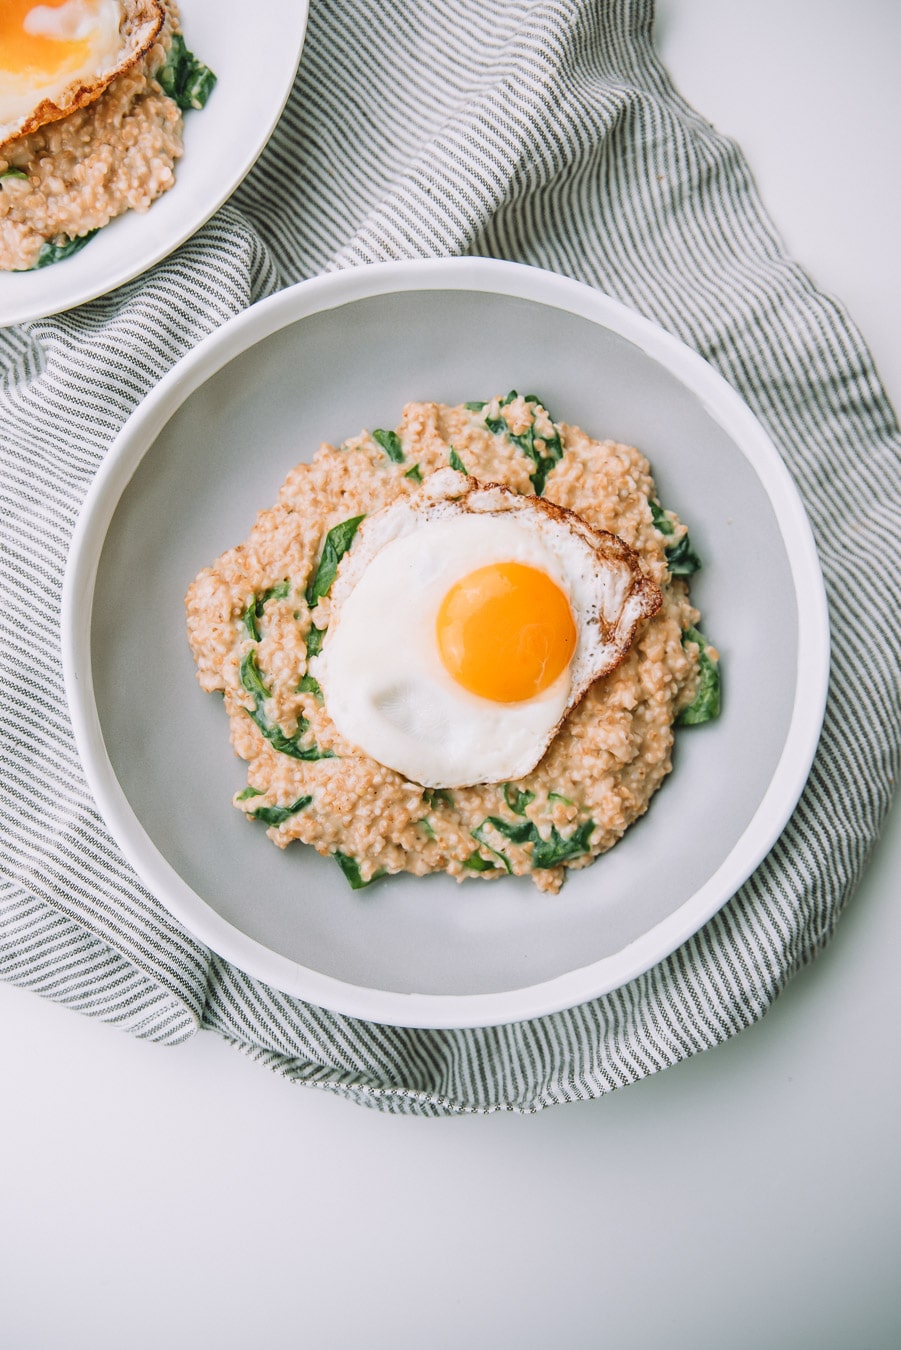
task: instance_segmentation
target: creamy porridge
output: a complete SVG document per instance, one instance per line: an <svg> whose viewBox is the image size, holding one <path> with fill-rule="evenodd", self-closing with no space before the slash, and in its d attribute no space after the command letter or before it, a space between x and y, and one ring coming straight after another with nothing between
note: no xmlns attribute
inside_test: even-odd
<svg viewBox="0 0 901 1350"><path fill-rule="evenodd" d="M699 565L683 525L659 504L648 462L635 447L593 439L577 427L553 423L538 400L511 395L482 404L410 403L397 429L366 431L340 446L325 445L290 472L275 505L259 515L247 539L198 575L187 594L188 635L202 688L223 693L234 749L248 764L248 782L234 804L281 848L297 839L334 858L355 887L384 873L444 871L459 880L529 874L540 891L559 891L567 868L583 868L619 840L669 773L676 723L706 721L718 711L717 654L698 630L699 615L689 599L687 576ZM576 656L543 692L465 690L439 737L483 748L515 741L511 711L547 700L555 688L574 687L546 741L536 738L536 763L508 778L496 758L490 781L469 780L464 769L434 770L425 734L419 769L392 767L392 744L369 754L366 717L348 737L336 666L356 595L364 636L345 661L345 687L362 698L371 685L373 715L396 722L428 715L429 689L448 684L447 669L431 661L436 625L408 588L389 579L383 602L370 582L395 543L384 544L382 521L400 519L403 549L420 536L426 548L405 574L418 579L447 562L451 551L443 534L429 534L436 499L447 517L479 501L479 528L488 539L487 570L466 533L458 573L466 578L492 569L508 548L489 539L508 517L549 517L586 541L606 568L602 601L579 603L579 560L558 567L555 581L570 599ZM611 639L599 676L576 688L570 675L593 622ZM395 659L397 690L411 689L411 713L388 706L375 673ZM476 704L488 709L487 730L465 739ZM598 604L629 612L628 624L615 638L616 614L597 614ZM528 652L521 663L496 658L490 678L527 665ZM539 571L540 544L523 555L532 572ZM543 598L532 607L545 619L549 603ZM375 636L368 661L365 622ZM570 554L551 539L555 558Z"/></svg>

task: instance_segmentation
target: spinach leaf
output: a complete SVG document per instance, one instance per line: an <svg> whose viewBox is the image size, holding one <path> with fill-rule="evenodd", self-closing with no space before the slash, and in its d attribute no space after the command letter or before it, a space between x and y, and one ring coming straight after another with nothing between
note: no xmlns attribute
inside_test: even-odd
<svg viewBox="0 0 901 1350"><path fill-rule="evenodd" d="M427 818L420 818L414 823L419 827L420 827L427 838L432 839L436 837L435 831L430 822Z"/></svg>
<svg viewBox="0 0 901 1350"><path fill-rule="evenodd" d="M309 804L312 800L312 796L306 795L299 798L289 806L283 807L271 806L273 807L261 806L247 813L251 817L262 821L269 827L278 826Z"/></svg>
<svg viewBox="0 0 901 1350"><path fill-rule="evenodd" d="M486 416L485 423L489 430L496 434L502 434L525 453L534 466L530 479L535 493L539 496L543 492L549 472L563 457L563 447L559 432L555 425L552 435L546 439L536 434L533 411L532 423L525 432L514 434L502 414L495 418ZM525 396L525 402L543 408L551 421L550 414L536 395L530 394ZM519 396L514 389L500 402L500 408L506 407Z"/></svg>
<svg viewBox="0 0 901 1350"><path fill-rule="evenodd" d="M270 697L270 691L264 682L259 668L255 649L250 649L242 659L240 667L240 677L243 688L257 700Z"/></svg>
<svg viewBox="0 0 901 1350"><path fill-rule="evenodd" d="M687 533L671 549L667 549L667 565L672 576L690 576L701 568L702 564L700 557L692 547Z"/></svg>
<svg viewBox="0 0 901 1350"><path fill-rule="evenodd" d="M236 795L235 802L241 802L257 796L264 795L263 791L248 785Z"/></svg>
<svg viewBox="0 0 901 1350"><path fill-rule="evenodd" d="M573 801L559 793L552 791L548 793L548 803L558 801L566 805L573 805Z"/></svg>
<svg viewBox="0 0 901 1350"><path fill-rule="evenodd" d="M701 559L692 547L687 531L679 540L664 545L667 565L672 576L690 576L702 567ZM671 537L674 533L674 527L659 502L649 500L652 522L657 530L666 537Z"/></svg>
<svg viewBox="0 0 901 1350"><path fill-rule="evenodd" d="M334 752L321 750L318 746L301 747L300 741L309 727L309 721L299 716L297 728L293 736L287 736L277 724L271 723L260 706L260 700L270 697L270 692L265 684L258 666L255 649L250 649L243 658L240 667L240 677L243 688L254 697L254 708L245 709L266 740L279 752L301 761L309 762L334 757Z"/></svg>
<svg viewBox="0 0 901 1350"><path fill-rule="evenodd" d="M487 820L481 825L471 832L472 836L485 848L497 858L508 875L512 874L512 866L504 853L496 848L485 839L484 834L484 830Z"/></svg>
<svg viewBox="0 0 901 1350"><path fill-rule="evenodd" d="M421 471L418 464L415 464L403 475L407 478L418 484L421 484L423 480Z"/></svg>
<svg viewBox="0 0 901 1350"><path fill-rule="evenodd" d="M364 517L360 515L348 519L333 527L327 533L317 568L306 590L306 600L310 608L314 607L320 598L328 593L335 578L339 562L350 546L357 529Z"/></svg>
<svg viewBox="0 0 901 1350"><path fill-rule="evenodd" d="M315 627L316 626L312 624L306 635L305 641L306 647L306 654L308 659L318 654L321 650L324 637L326 630Z"/></svg>
<svg viewBox="0 0 901 1350"><path fill-rule="evenodd" d="M320 749L316 744L304 748L299 744L301 738L308 729L309 722L303 717L298 718L298 726L293 736L289 737L276 725L274 726L258 713L250 713L253 719L264 736L277 751L300 761L311 762L334 757L334 752Z"/></svg>
<svg viewBox="0 0 901 1350"><path fill-rule="evenodd" d="M311 674L307 673L301 677L297 687L298 692L306 692L312 694L319 702L323 701L322 691L318 681Z"/></svg>
<svg viewBox="0 0 901 1350"><path fill-rule="evenodd" d="M42 245L36 262L31 270L36 270L65 259L81 251L97 232L96 228L81 236L67 239L61 244L55 244L47 239Z"/></svg>
<svg viewBox="0 0 901 1350"><path fill-rule="evenodd" d="M471 871L482 873L489 870L498 870L496 863L483 857L479 853L474 853L464 860L462 866Z"/></svg>
<svg viewBox="0 0 901 1350"><path fill-rule="evenodd" d="M507 805L514 814L524 816L526 807L535 797L535 793L529 790L518 790L513 783L506 783L504 787L504 797Z"/></svg>
<svg viewBox="0 0 901 1350"><path fill-rule="evenodd" d="M467 410L474 411L481 411L486 405L486 401L466 401L463 405Z"/></svg>
<svg viewBox="0 0 901 1350"><path fill-rule="evenodd" d="M278 725L273 725L258 708L247 710L248 714L275 750L299 761L310 762L335 757L333 751L321 749L315 744L305 748L300 745L300 740L309 728L309 722L305 717L299 717L297 728L293 736L286 735Z"/></svg>
<svg viewBox="0 0 901 1350"><path fill-rule="evenodd" d="M710 645L704 636L695 628L691 627L683 632L683 642L688 641L696 643L700 648L698 689L694 701L681 711L677 719L677 725L698 725L716 718L721 711L721 682L718 662L711 657L708 650Z"/></svg>
<svg viewBox="0 0 901 1350"><path fill-rule="evenodd" d="M579 826L569 838L565 838L552 826L550 838L546 841L540 838L535 841L532 857L533 868L540 869L552 868L590 851L590 839L594 829L594 821L589 819Z"/></svg>
<svg viewBox="0 0 901 1350"><path fill-rule="evenodd" d="M439 788L424 788L422 795L423 801L431 807L437 803L449 806L453 806L453 798L450 790Z"/></svg>
<svg viewBox="0 0 901 1350"><path fill-rule="evenodd" d="M216 83L216 75L189 51L181 34L173 34L171 44L166 61L155 77L166 95L173 99L182 111L204 107Z"/></svg>
<svg viewBox="0 0 901 1350"><path fill-rule="evenodd" d="M659 502L649 499L648 503L650 510L654 527L662 534L666 536L672 536L674 532L674 527L672 522L667 516L663 507Z"/></svg>
<svg viewBox="0 0 901 1350"><path fill-rule="evenodd" d="M336 850L331 856L335 859L350 884L351 888L355 890L362 889L369 885L379 877L383 876L384 872L380 870L375 872L371 878L364 880L362 876L358 860L340 851Z"/></svg>
<svg viewBox="0 0 901 1350"><path fill-rule="evenodd" d="M287 598L290 592L291 586L290 579L286 579L253 598L242 615L242 620L249 636L256 641L260 640L261 634L259 623L262 618L264 609L269 600Z"/></svg>
<svg viewBox="0 0 901 1350"><path fill-rule="evenodd" d="M10 167L0 175L0 182L7 179L24 180L28 181L28 173L21 169L16 167Z"/></svg>
<svg viewBox="0 0 901 1350"><path fill-rule="evenodd" d="M468 476L468 471L455 448L451 445L450 449L449 462L451 468Z"/></svg>
<svg viewBox="0 0 901 1350"><path fill-rule="evenodd" d="M568 860L582 855L589 851L591 835L594 829L594 821L589 819L579 826L570 837L564 838L556 828L552 826L549 839L545 840L531 820L519 825L491 816L478 828L483 831L486 824L490 824L501 834L522 847L531 842L533 846L531 858L533 868L541 870L557 866Z"/></svg>
<svg viewBox="0 0 901 1350"><path fill-rule="evenodd" d="M403 462L405 458L401 440L397 433L391 430L375 429L372 433L373 437L391 461L397 463Z"/></svg>
<svg viewBox="0 0 901 1350"><path fill-rule="evenodd" d="M533 822L527 821L521 824L506 821L499 817L488 816L477 829L484 831L486 825L490 824L501 834L515 844L522 846L534 840L538 835L537 828Z"/></svg>

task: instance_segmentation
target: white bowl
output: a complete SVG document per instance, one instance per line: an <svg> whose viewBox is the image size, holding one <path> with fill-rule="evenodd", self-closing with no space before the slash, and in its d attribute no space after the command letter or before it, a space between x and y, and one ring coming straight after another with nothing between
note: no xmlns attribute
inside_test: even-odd
<svg viewBox="0 0 901 1350"><path fill-rule="evenodd" d="M185 114L184 155L176 167L176 184L144 213L128 211L103 228L80 252L61 262L31 272L0 272L0 325L10 325L58 313L105 294L148 270L196 232L237 188L269 140L293 86L307 28L308 0L269 0L253 9L252 38L247 31L248 10L244 0L182 0L180 10L186 44L215 73L218 81L205 108Z"/></svg>
<svg viewBox="0 0 901 1350"><path fill-rule="evenodd" d="M792 481L765 431L734 391L698 356L644 319L586 286L534 269L485 259L445 259L362 267L304 282L256 305L223 326L178 364L130 418L102 467L79 520L66 579L62 628L67 686L77 741L100 812L144 884L193 935L239 967L288 993L346 1014L399 1026L461 1027L523 1020L583 1001L618 987L671 953L729 899L774 844L800 795L818 741L828 678L828 622L823 585L809 525ZM674 768L645 815L609 854L568 878L559 897L542 896L524 878L458 885L444 876L388 878L353 892L333 862L298 844L280 852L230 805L245 768L231 750L222 702L199 691L185 636L183 593L198 570L245 536L257 510L272 503L288 469L327 440L337 443L366 427L395 425L405 401L482 399L511 388L536 392L558 418L641 447L652 461L661 499L685 520L705 565L692 584L706 632L723 654L724 710L719 721L678 732Z"/></svg>

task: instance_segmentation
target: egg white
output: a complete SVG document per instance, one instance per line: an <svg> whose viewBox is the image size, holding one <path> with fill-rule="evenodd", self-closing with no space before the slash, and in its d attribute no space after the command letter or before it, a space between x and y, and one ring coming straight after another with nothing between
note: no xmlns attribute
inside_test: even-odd
<svg viewBox="0 0 901 1350"><path fill-rule="evenodd" d="M538 698L506 705L479 697L460 686L445 669L437 649L436 624L438 610L451 585L479 566L512 560L540 568L567 590L556 563L535 533L511 521L498 522L486 517L462 516L442 521L387 544L371 558L357 586L333 618L316 671L330 716L342 734L378 761L427 786L459 786L465 783L496 781L512 774L538 741L542 744L563 715L569 689L568 670Z"/></svg>

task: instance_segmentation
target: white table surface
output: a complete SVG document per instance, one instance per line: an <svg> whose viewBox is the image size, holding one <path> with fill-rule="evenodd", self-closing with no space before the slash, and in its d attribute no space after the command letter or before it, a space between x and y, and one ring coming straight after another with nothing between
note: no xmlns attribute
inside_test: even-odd
<svg viewBox="0 0 901 1350"><path fill-rule="evenodd" d="M827 953L798 976L764 1021L724 1046L598 1102L554 1108L539 1115L431 1121L388 1117L282 1081L207 1033L174 1050L150 1044L0 984L0 1345L5 1350L229 1350L337 1347L666 1350L894 1350L901 1345L899 1075L901 811L898 807ZM786 245L821 287L841 298L867 337L896 408L901 407L901 277L898 224L901 213L901 3L885 0L659 0L658 42L677 84L695 107L743 146Z"/></svg>

